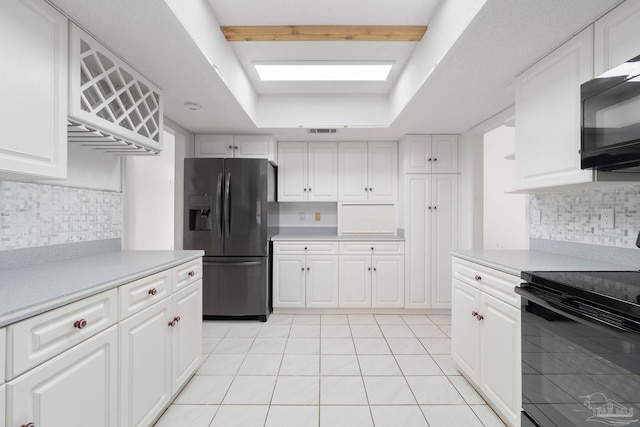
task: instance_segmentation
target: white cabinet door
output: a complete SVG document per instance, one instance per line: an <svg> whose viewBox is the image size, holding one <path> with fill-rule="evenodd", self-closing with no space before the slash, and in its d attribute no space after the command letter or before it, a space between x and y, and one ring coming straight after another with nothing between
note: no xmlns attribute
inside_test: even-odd
<svg viewBox="0 0 640 427"><path fill-rule="evenodd" d="M117 327L114 326L20 376L6 385L7 400L6 419L8 426L21 426L33 423L37 426L57 426L74 427L97 426L112 427L118 424L117 415L118 382Z"/></svg>
<svg viewBox="0 0 640 427"><path fill-rule="evenodd" d="M199 135L195 135L195 157L208 158L232 158L234 154L233 146L234 140L233 135L218 135L203 134Z"/></svg>
<svg viewBox="0 0 640 427"><path fill-rule="evenodd" d="M5 427L5 419L6 417L5 412L6 392L6 388L4 384L0 386L0 427Z"/></svg>
<svg viewBox="0 0 640 427"><path fill-rule="evenodd" d="M305 294L305 278L306 272L305 259L305 255L275 255L273 258L273 307L304 307L306 299Z"/></svg>
<svg viewBox="0 0 640 427"><path fill-rule="evenodd" d="M369 193L368 200L380 202L392 202L397 200L398 176L398 151L396 142L370 142L368 145L368 181Z"/></svg>
<svg viewBox="0 0 640 427"><path fill-rule="evenodd" d="M308 201L337 201L338 183L338 154L337 143L325 142L321 143L308 143Z"/></svg>
<svg viewBox="0 0 640 427"><path fill-rule="evenodd" d="M367 172L368 168L367 142L350 142L348 143L341 143L338 145L339 161L339 201L367 201L369 192L368 176Z"/></svg>
<svg viewBox="0 0 640 427"><path fill-rule="evenodd" d="M339 269L339 294L340 296L339 307L371 307L371 256L365 255L341 255L339 260L340 264Z"/></svg>
<svg viewBox="0 0 640 427"><path fill-rule="evenodd" d="M640 54L640 2L631 0L622 3L594 23L594 75L599 75L612 68Z"/></svg>
<svg viewBox="0 0 640 427"><path fill-rule="evenodd" d="M404 256L394 256L385 255L381 256L372 256L372 269L371 292L372 294L371 299L372 307L404 307Z"/></svg>
<svg viewBox="0 0 640 427"><path fill-rule="evenodd" d="M561 185L588 182L593 181L593 171L580 169L580 85L592 77L592 27L589 27L551 53L522 74L516 84L516 149L517 189L547 188Z"/></svg>
<svg viewBox="0 0 640 427"><path fill-rule="evenodd" d="M407 135L403 136L400 142L402 169L402 173L410 174L425 173L431 173L432 155L431 157L432 135L418 134L416 135Z"/></svg>
<svg viewBox="0 0 640 427"><path fill-rule="evenodd" d="M431 294L429 284L431 273L431 211L427 210L431 203L431 175L413 174L404 176L405 223L405 236L406 254L405 267L406 271L405 278L405 308L429 308L431 301Z"/></svg>
<svg viewBox="0 0 640 427"><path fill-rule="evenodd" d="M2 55L2 65L0 69L0 80L5 85L0 101L0 125L3 134L0 144L0 176L11 177L15 174L36 177L65 178L67 171L67 129L66 124L68 91L68 34L67 19L44 1L32 0L2 0L0 4L0 51Z"/></svg>
<svg viewBox="0 0 640 427"><path fill-rule="evenodd" d="M176 322L172 329L172 382L171 393L175 394L184 384L199 365L202 352L202 279L180 291L172 296L174 318Z"/></svg>
<svg viewBox="0 0 640 427"><path fill-rule="evenodd" d="M308 150L307 143L289 142L278 144L278 197L279 201L299 202L307 200L308 187L307 178L307 154Z"/></svg>
<svg viewBox="0 0 640 427"><path fill-rule="evenodd" d="M431 245L431 251L429 259L431 260L431 276L429 281L431 290L431 308L451 308L451 288L450 284L451 270L451 260L450 251L454 249L454 245L457 240L457 225L458 175L439 175L433 174L431 178L431 196L432 210L427 209L431 218L431 232L427 239Z"/></svg>
<svg viewBox="0 0 640 427"><path fill-rule="evenodd" d="M276 161L275 150L275 138L271 135L235 135L234 140L233 149L235 158L261 158Z"/></svg>
<svg viewBox="0 0 640 427"><path fill-rule="evenodd" d="M450 279L452 282L452 297L453 299L451 313L452 317L452 330L451 353L454 360L458 365L474 382L479 383L480 379L480 322L474 314L480 311L480 292L476 289L456 279ZM495 339L502 339L498 335Z"/></svg>
<svg viewBox="0 0 640 427"><path fill-rule="evenodd" d="M120 422L119 427L148 426L170 400L171 394L171 328L168 324L173 318L170 298L166 298L121 322L119 326L120 376Z"/></svg>
<svg viewBox="0 0 640 427"><path fill-rule="evenodd" d="M306 307L338 307L339 264L337 255L308 255L306 258Z"/></svg>
<svg viewBox="0 0 640 427"><path fill-rule="evenodd" d="M458 173L458 135L433 135L431 149L431 173Z"/></svg>
<svg viewBox="0 0 640 427"><path fill-rule="evenodd" d="M501 413L515 425L520 425L521 391L521 345L520 334L521 322L520 311L516 308L491 296L481 293L480 312L483 318L479 323L481 323L481 385L482 390L498 408Z"/></svg>

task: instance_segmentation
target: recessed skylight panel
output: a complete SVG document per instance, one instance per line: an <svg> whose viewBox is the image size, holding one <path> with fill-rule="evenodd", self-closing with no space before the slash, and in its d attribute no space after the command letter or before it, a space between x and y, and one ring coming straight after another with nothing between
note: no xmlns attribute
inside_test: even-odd
<svg viewBox="0 0 640 427"><path fill-rule="evenodd" d="M363 63L353 62L327 63L312 62L308 63L273 63L253 64L257 72L262 81L369 81L386 81L393 63L389 62L381 63Z"/></svg>

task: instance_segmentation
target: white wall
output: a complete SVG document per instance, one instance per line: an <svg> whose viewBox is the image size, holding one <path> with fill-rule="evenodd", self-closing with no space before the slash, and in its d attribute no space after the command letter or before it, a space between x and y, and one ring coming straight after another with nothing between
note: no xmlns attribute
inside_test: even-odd
<svg viewBox="0 0 640 427"><path fill-rule="evenodd" d="M459 166L460 174L459 187L458 240L457 249L477 249L482 247L483 219L483 203L482 192L483 172L482 153L483 139L481 134L471 132L462 135L460 142L459 157Z"/></svg>
<svg viewBox="0 0 640 427"><path fill-rule="evenodd" d="M505 159L506 154L515 152L515 128L511 127L501 126L485 134L483 144L483 162L484 166L483 179L483 249L528 249L528 229L527 196L523 194L508 194L504 192L511 189L515 179L515 161Z"/></svg>
<svg viewBox="0 0 640 427"><path fill-rule="evenodd" d="M300 202L300 203L283 202L279 204L279 227L337 227L337 203L325 202ZM320 212L320 221L315 221L315 214Z"/></svg>
<svg viewBox="0 0 640 427"><path fill-rule="evenodd" d="M158 156L129 156L125 158L124 175L124 215L123 250L174 250L175 211L176 207L175 190L175 138L173 134L164 131L163 138L164 149Z"/></svg>

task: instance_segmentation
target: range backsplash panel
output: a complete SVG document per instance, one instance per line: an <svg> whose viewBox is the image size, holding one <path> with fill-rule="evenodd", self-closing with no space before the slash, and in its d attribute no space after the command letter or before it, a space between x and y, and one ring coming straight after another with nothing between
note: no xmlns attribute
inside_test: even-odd
<svg viewBox="0 0 640 427"><path fill-rule="evenodd" d="M18 249L115 238L121 238L123 213L122 194L118 192L9 181L0 181L0 250Z"/></svg>
<svg viewBox="0 0 640 427"><path fill-rule="evenodd" d="M619 247L635 247L637 235L640 230L640 184L627 185L596 189L586 189L547 193L532 194L529 200L530 216L530 237L536 238L594 244ZM614 229L607 229L603 227L602 216L602 209L614 208ZM536 224L535 217L535 210L541 210L542 216L540 224Z"/></svg>

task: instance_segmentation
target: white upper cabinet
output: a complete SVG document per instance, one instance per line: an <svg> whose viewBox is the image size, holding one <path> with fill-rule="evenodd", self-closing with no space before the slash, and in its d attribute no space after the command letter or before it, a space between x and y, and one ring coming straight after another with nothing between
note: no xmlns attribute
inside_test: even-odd
<svg viewBox="0 0 640 427"><path fill-rule="evenodd" d="M313 201L337 201L338 160L338 152L337 143L329 142L308 143L304 142L281 142L278 146L278 200L282 202Z"/></svg>
<svg viewBox="0 0 640 427"><path fill-rule="evenodd" d="M273 135L230 135L208 134L195 135L195 157L212 158L264 158L272 161L276 161L276 143Z"/></svg>
<svg viewBox="0 0 640 427"><path fill-rule="evenodd" d="M397 200L398 159L397 142L351 142L349 143L340 143L338 147L339 169L339 189L338 200L346 202L355 201L393 202Z"/></svg>
<svg viewBox="0 0 640 427"><path fill-rule="evenodd" d="M406 135L400 140L401 171L404 173L458 173L458 135Z"/></svg>
<svg viewBox="0 0 640 427"><path fill-rule="evenodd" d="M66 178L67 168L67 138L66 134L67 98L68 27L66 18L43 0L2 0L0 4L0 51L2 55L2 64L0 68L0 79L3 83L3 92L0 98L0 124L3 134L0 144L0 177Z"/></svg>
<svg viewBox="0 0 640 427"><path fill-rule="evenodd" d="M519 77L516 86L516 149L517 189L534 189L589 182L593 181L593 171L580 169L580 85L592 78L592 27L589 27L558 48L526 71Z"/></svg>
<svg viewBox="0 0 640 427"><path fill-rule="evenodd" d="M70 128L69 140L117 153L156 154L162 151L163 117L163 100L161 90L99 42L76 26L70 24L69 45L69 102L68 115L72 124L81 124ZM97 137L95 132L110 135L107 137ZM82 133L83 125L90 132Z"/></svg>
<svg viewBox="0 0 640 427"><path fill-rule="evenodd" d="M595 22L594 29L594 75L598 75L640 54L640 2L632 0L627 0Z"/></svg>

